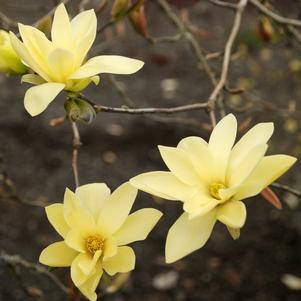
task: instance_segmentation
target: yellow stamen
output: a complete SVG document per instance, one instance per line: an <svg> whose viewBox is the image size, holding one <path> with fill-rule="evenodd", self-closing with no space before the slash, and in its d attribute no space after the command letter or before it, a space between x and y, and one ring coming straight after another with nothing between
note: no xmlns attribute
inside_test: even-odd
<svg viewBox="0 0 301 301"><path fill-rule="evenodd" d="M99 235L91 235L86 238L86 247L88 251L92 254L99 250L103 251L104 247L104 239Z"/></svg>
<svg viewBox="0 0 301 301"><path fill-rule="evenodd" d="M216 199L220 200L221 198L219 194L219 190L222 189L226 189L227 187L222 183L218 182L215 182L211 183L209 187L209 191L212 197L214 197Z"/></svg>

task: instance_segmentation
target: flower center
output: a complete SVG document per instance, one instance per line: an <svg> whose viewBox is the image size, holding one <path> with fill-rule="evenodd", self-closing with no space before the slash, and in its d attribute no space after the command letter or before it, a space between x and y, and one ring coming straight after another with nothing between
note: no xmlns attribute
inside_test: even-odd
<svg viewBox="0 0 301 301"><path fill-rule="evenodd" d="M215 182L211 183L209 187L209 191L212 197L214 197L216 199L220 200L221 198L219 194L219 190L222 189L226 189L227 187L222 183L218 182Z"/></svg>
<svg viewBox="0 0 301 301"><path fill-rule="evenodd" d="M87 250L92 254L96 253L95 252L100 250L103 251L104 247L104 241L102 237L98 235L91 235L86 238L86 242L85 242Z"/></svg>

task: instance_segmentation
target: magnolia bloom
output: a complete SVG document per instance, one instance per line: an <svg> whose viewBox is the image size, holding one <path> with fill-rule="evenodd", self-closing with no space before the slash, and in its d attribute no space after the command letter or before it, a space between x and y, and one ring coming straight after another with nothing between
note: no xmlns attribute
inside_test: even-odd
<svg viewBox="0 0 301 301"><path fill-rule="evenodd" d="M0 72L2 72L14 74L24 74L27 70L27 69L18 56L14 50L11 44L9 35L6 31L2 30L0 30Z"/></svg>
<svg viewBox="0 0 301 301"><path fill-rule="evenodd" d="M76 189L75 194L66 188L63 204L56 203L45 208L48 219L57 232L62 236L63 240L50 245L42 251L39 259L41 263L53 267L71 267L71 277L73 282L90 301L98 299L95 292L97 286L104 271L111 276L119 272L129 272L135 268L135 255L133 249L125 245L133 242L145 239L162 215L160 211L150 208L141 209L129 215L129 213L137 195L137 190L127 182L119 187L111 195L109 188L103 183L97 183L84 185Z"/></svg>
<svg viewBox="0 0 301 301"><path fill-rule="evenodd" d="M296 158L285 155L264 156L267 149L267 143L273 132L273 123L259 123L251 129L234 145L237 131L237 121L233 115L229 114L220 121L213 130L208 143L199 137L188 137L181 140L177 147L171 147L159 146L160 153L170 172L158 171L141 174L131 179L130 183L141 190L169 200L179 200L183 202L183 213L169 230L166 243L166 262L171 263L202 247L208 240L217 220L226 225L233 237L238 234L246 219L246 208L242 200L257 194L288 170L295 163Z"/></svg>
<svg viewBox="0 0 301 301"><path fill-rule="evenodd" d="M121 56L113 55L107 55L97 56L85 61L86 56L94 41L96 36L97 20L94 10L85 11L77 15L70 21L66 10L64 4L60 4L55 11L51 32L52 41L48 40L44 33L33 27L19 24L19 30L23 43L11 32L10 35L12 46L25 64L31 68L36 74L28 74L22 77L22 81L37 85L28 90L25 95L24 104L27 111L33 116L37 115L44 111L57 95L63 90L77 92L82 90L93 81L97 85L99 81L97 74L103 73L126 74L131 74L136 72L145 64L141 61Z"/></svg>

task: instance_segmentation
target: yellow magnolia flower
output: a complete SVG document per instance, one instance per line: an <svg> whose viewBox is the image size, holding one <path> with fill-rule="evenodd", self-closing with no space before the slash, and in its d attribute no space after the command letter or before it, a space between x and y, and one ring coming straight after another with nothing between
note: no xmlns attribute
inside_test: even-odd
<svg viewBox="0 0 301 301"><path fill-rule="evenodd" d="M119 272L128 272L134 269L135 263L135 255L133 249L125 245L135 241L144 240L161 217L161 212L152 208L145 208L128 215L137 195L137 189L127 182L119 187L111 195L109 188L103 183L97 183L84 185L76 189L75 194L66 188L63 204L56 203L46 207L46 213L49 221L64 240L52 244L43 250L39 259L41 263L54 267L66 267L71 266L71 277L74 283L90 301L98 299L95 292L97 286L104 271L110 275L114 275Z"/></svg>
<svg viewBox="0 0 301 301"><path fill-rule="evenodd" d="M202 247L208 240L217 220L226 225L233 236L239 233L239 229L244 225L246 218L246 209L244 203L240 201L257 194L288 170L295 163L296 158L285 155L264 156L267 149L267 143L273 132L273 123L259 123L251 129L234 145L237 131L237 121L233 115L229 114L221 120L213 130L208 143L199 137L189 137L182 139L176 148L159 146L160 153L170 172L157 171L141 174L131 179L130 183L141 190L169 200L179 200L183 202L183 208L184 212L169 230L166 243L166 262L171 263Z"/></svg>
<svg viewBox="0 0 301 301"><path fill-rule="evenodd" d="M0 30L0 72L2 72L14 74L24 74L27 70L27 69L18 56L14 50L11 44L9 35L6 31L2 30Z"/></svg>
<svg viewBox="0 0 301 301"><path fill-rule="evenodd" d="M97 26L97 19L94 10L85 11L77 15L70 21L66 10L64 4L60 4L55 11L51 32L52 41L48 40L44 33L33 27L19 24L19 30L23 43L11 32L10 34L12 46L25 63L38 74L30 74L23 76L22 81L37 85L28 90L25 95L24 104L27 111L33 116L37 115L44 111L57 95L63 90L77 92L82 90L93 81L97 85L99 81L98 73L132 74L141 69L144 63L142 61L115 55L104 55L94 57L85 62L85 58L95 39Z"/></svg>

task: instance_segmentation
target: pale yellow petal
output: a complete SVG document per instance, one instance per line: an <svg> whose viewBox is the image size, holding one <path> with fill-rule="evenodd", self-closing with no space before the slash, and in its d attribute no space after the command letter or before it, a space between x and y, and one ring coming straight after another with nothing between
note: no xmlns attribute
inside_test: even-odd
<svg viewBox="0 0 301 301"><path fill-rule="evenodd" d="M228 171L227 180L227 185L230 187L237 186L241 184L251 173L256 167L262 159L269 145L265 144L259 144L254 147L247 153L245 157L241 157L241 160L236 163L239 163L235 166L235 170L230 167L229 167Z"/></svg>
<svg viewBox="0 0 301 301"><path fill-rule="evenodd" d="M190 157L187 152L179 148L160 146L158 146L161 155L165 163L171 172L181 181L186 184L191 185L198 185L201 181L199 176L194 167Z"/></svg>
<svg viewBox="0 0 301 301"><path fill-rule="evenodd" d="M10 38L12 46L16 52L22 60L28 66L42 77L47 81L51 80L50 79L46 72L42 69L29 52L21 41L16 37L14 33L10 32Z"/></svg>
<svg viewBox="0 0 301 301"><path fill-rule="evenodd" d="M217 210L213 209L206 214L193 219L189 219L188 213L184 212L173 225L168 232L165 249L166 262L170 263L174 262L199 249L205 245L211 234L213 228L216 221L216 211Z"/></svg>
<svg viewBox="0 0 301 301"><path fill-rule="evenodd" d="M64 218L63 205L63 204L56 203L48 206L45 208L46 214L48 219L51 224L59 234L63 237L65 237L65 236L70 229L66 222Z"/></svg>
<svg viewBox="0 0 301 301"><path fill-rule="evenodd" d="M195 196L188 200L184 202L183 206L183 210L188 213L189 213L189 218L191 219L205 214L210 211L217 206L220 202L220 201L213 198L209 196L199 193L198 192Z"/></svg>
<svg viewBox="0 0 301 301"><path fill-rule="evenodd" d="M67 223L72 229L74 228L79 229L84 233L88 233L95 230L95 228L96 224L92 215L89 210L82 206L80 201L76 198L75 194L67 188L66 187L64 198L64 216Z"/></svg>
<svg viewBox="0 0 301 301"><path fill-rule="evenodd" d="M132 248L131 248L127 246L123 246L118 248L117 254L109 260L104 262L103 263L103 269L111 276L115 275L117 273L123 273L128 272L134 269L135 265L135 254Z"/></svg>
<svg viewBox="0 0 301 301"><path fill-rule="evenodd" d="M71 51L60 48L56 48L51 52L50 53L48 57L48 62L51 73L51 77L54 81L66 83L68 78L69 78L70 74L72 74L75 68L75 58L72 52Z"/></svg>
<svg viewBox="0 0 301 301"><path fill-rule="evenodd" d="M113 236L108 236L105 241L103 255L103 261L105 261L112 257L116 255L118 247L116 238Z"/></svg>
<svg viewBox="0 0 301 301"><path fill-rule="evenodd" d="M215 163L214 165L214 160L210 151L209 150L207 142L199 137L192 136L184 138L180 141L177 147L182 149L186 151L191 157L194 166L199 176L202 180L202 182L207 183L211 182L216 181L216 172L217 174Z"/></svg>
<svg viewBox="0 0 301 301"><path fill-rule="evenodd" d="M90 254L86 253L80 254L80 258L78 260L78 265L84 274L88 276L94 273L94 270L99 259L102 254L102 252L101 250L97 250L93 256Z"/></svg>
<svg viewBox="0 0 301 301"><path fill-rule="evenodd" d="M135 241L144 240L157 223L163 214L158 210L151 208L144 208L133 213L128 216L124 223L121 227L113 236L117 239L118 245L126 245Z"/></svg>
<svg viewBox="0 0 301 301"><path fill-rule="evenodd" d="M35 116L43 112L59 93L64 89L65 85L60 83L45 83L40 85L32 87L26 91L24 99L24 104L25 108L27 111L31 116Z"/></svg>
<svg viewBox="0 0 301 301"><path fill-rule="evenodd" d="M231 150L235 141L237 129L237 120L233 114L229 114L223 118L216 126L213 130L210 137L209 142L209 149L215 161L215 165L219 172L219 181L225 182L226 171L228 164L229 159Z"/></svg>
<svg viewBox="0 0 301 301"><path fill-rule="evenodd" d="M132 74L136 72L142 68L144 64L142 61L121 56L111 55L104 55L100 56L94 57L89 60L74 73L70 78L75 79L90 77L99 74L103 73L122 74Z"/></svg>
<svg viewBox="0 0 301 301"><path fill-rule="evenodd" d="M100 263L96 268L96 270L94 274L80 286L78 288L84 296L90 300L91 301L96 301L97 299L97 295L95 292L96 289L102 276L103 272L102 267L101 269Z"/></svg>
<svg viewBox="0 0 301 301"><path fill-rule="evenodd" d="M46 82L45 81L42 77L38 76L40 75L32 74L26 74L21 77L21 83L25 82L28 83L36 85L40 85Z"/></svg>
<svg viewBox="0 0 301 301"><path fill-rule="evenodd" d="M53 48L51 43L46 37L44 33L33 27L28 25L18 24L20 34L22 38L24 45L35 61L39 66L40 69L44 72L48 74L49 69L48 66L47 57L49 53Z"/></svg>
<svg viewBox="0 0 301 301"><path fill-rule="evenodd" d="M235 186L228 188L224 189L220 189L218 193L219 195L221 200L224 201L228 200L238 192L240 188L240 186Z"/></svg>
<svg viewBox="0 0 301 301"><path fill-rule="evenodd" d="M65 4L61 4L56 8L55 12L52 25L51 33L52 41L55 45L57 47L63 48L71 50L74 48L73 38L72 35L71 26L68 14L64 5Z"/></svg>
<svg viewBox="0 0 301 301"><path fill-rule="evenodd" d="M130 182L133 186L143 191L162 198L169 200L178 200L182 201L191 197L195 192L198 189L182 182L178 179L170 172L164 172L158 171L156 172L149 172L141 174L131 179Z"/></svg>
<svg viewBox="0 0 301 301"><path fill-rule="evenodd" d="M255 146L261 144L266 144L270 138L273 133L274 129L273 123L259 123L253 127L236 143L231 152L229 166L229 170L234 170L240 167L240 163Z"/></svg>
<svg viewBox="0 0 301 301"><path fill-rule="evenodd" d="M79 264L83 259L83 257L86 257L86 255L82 253L79 253L76 258L72 261L70 272L71 270L71 278L73 282L78 288L80 286L85 283L84 282L88 280L91 275L86 275L82 270Z"/></svg>
<svg viewBox="0 0 301 301"><path fill-rule="evenodd" d="M79 67L81 65L87 53L91 47L96 37L97 21L96 15L93 9L82 12L74 17L71 21L71 27L73 38L77 45L76 53L77 57L77 63Z"/></svg>
<svg viewBox="0 0 301 301"><path fill-rule="evenodd" d="M271 156L267 156L263 158L255 169L247 179L241 185L239 190L232 200L241 200L255 195L259 193L266 187L282 175L295 163L297 159L291 156L283 155L275 155Z"/></svg>
<svg viewBox="0 0 301 301"><path fill-rule="evenodd" d="M78 253L74 250L68 247L65 243L66 242L60 241L62 242L57 242L50 245L41 252L39 259L40 263L53 267L67 267L71 265L73 261L76 257Z"/></svg>
<svg viewBox="0 0 301 301"><path fill-rule="evenodd" d="M83 90L92 82L96 85L98 85L100 81L100 80L99 76L93 76L95 77L91 77L77 80L69 80L69 78L67 82L68 84L68 90L75 92L78 92Z"/></svg>
<svg viewBox="0 0 301 301"><path fill-rule="evenodd" d="M85 253L86 252L85 239L83 234L80 230L76 229L71 229L67 234L65 238L65 243L71 248L79 252Z"/></svg>
<svg viewBox="0 0 301 301"><path fill-rule="evenodd" d="M117 188L112 194L110 198L106 201L100 213L98 220L98 226L100 230L105 232L112 233L116 232L124 222L128 215L131 209L136 197L137 193L137 189L132 186L129 182L127 182Z"/></svg>
<svg viewBox="0 0 301 301"><path fill-rule="evenodd" d="M96 221L105 202L109 199L110 195L110 190L106 184L104 183L93 183L89 184L83 185L77 188L75 192L76 197L80 200L84 207L88 208L88 209L93 216L95 220Z"/></svg>
<svg viewBox="0 0 301 301"><path fill-rule="evenodd" d="M231 228L239 228L243 227L244 224L246 219L246 208L243 202L237 201L229 201L231 202L226 202L226 203L217 207L217 218L219 221L223 223L227 226Z"/></svg>

